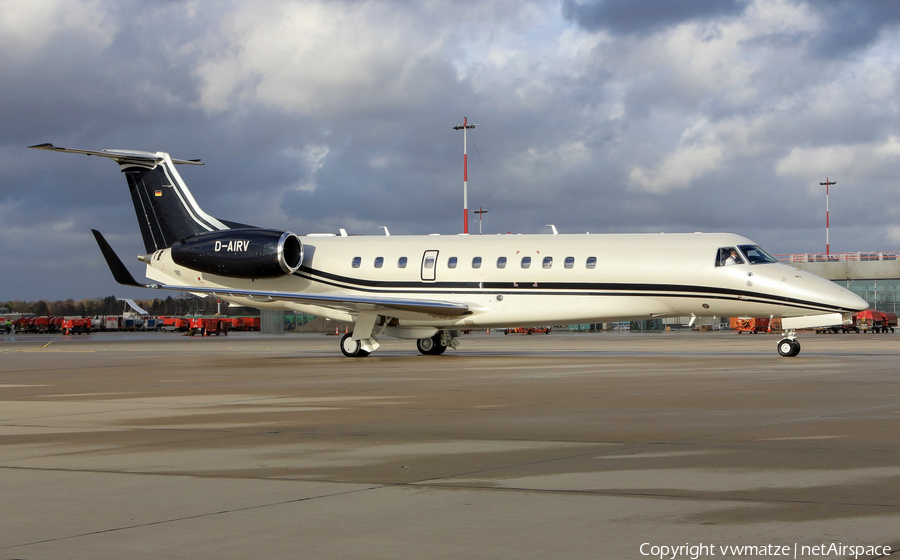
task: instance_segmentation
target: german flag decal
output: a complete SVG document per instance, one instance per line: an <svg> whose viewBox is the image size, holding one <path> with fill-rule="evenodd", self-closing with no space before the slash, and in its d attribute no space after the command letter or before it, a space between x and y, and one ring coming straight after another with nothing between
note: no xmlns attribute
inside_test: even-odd
<svg viewBox="0 0 900 560"><path fill-rule="evenodd" d="M155 196L158 197L162 196L162 190L156 190L155 192Z"/></svg>

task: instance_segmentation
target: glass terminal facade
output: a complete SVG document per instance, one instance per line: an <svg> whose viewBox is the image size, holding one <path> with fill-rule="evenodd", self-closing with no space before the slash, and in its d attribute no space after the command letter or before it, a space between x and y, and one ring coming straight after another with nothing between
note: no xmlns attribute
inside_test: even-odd
<svg viewBox="0 0 900 560"><path fill-rule="evenodd" d="M836 283L852 291L857 295L865 300L869 303L870 309L897 313L900 305L900 279L882 279L878 280L856 280L836 281Z"/></svg>

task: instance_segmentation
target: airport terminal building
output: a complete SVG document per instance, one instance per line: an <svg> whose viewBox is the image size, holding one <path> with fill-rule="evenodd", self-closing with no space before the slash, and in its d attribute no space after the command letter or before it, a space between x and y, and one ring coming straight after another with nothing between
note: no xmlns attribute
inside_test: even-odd
<svg viewBox="0 0 900 560"><path fill-rule="evenodd" d="M855 253L809 254L779 255L781 261L838 283L850 290L868 302L871 309L897 313L900 288L900 252L857 252Z"/></svg>

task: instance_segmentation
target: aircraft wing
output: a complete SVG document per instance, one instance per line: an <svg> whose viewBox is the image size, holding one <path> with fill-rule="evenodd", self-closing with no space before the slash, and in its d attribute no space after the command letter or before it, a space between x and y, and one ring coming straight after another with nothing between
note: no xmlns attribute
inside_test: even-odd
<svg viewBox="0 0 900 560"><path fill-rule="evenodd" d="M219 288L154 284L148 284L143 287L207 294L219 297L244 297L253 302L266 303L281 301L331 308L350 312L369 311L396 311L442 318L466 316L473 313L468 304L457 302L397 298L386 296L364 296L317 294L298 292L284 292L249 290L237 290L219 287Z"/></svg>
<svg viewBox="0 0 900 560"><path fill-rule="evenodd" d="M91 230L112 273L118 283L129 286L180 291L213 295L220 297L243 297L253 302L266 303L281 301L331 308L350 312L391 310L440 318L465 316L474 313L468 304L460 302L425 300L384 296L363 296L320 294L297 292L283 292L256 290L238 290L221 287L201 287L184 285L142 284L137 282L99 231Z"/></svg>

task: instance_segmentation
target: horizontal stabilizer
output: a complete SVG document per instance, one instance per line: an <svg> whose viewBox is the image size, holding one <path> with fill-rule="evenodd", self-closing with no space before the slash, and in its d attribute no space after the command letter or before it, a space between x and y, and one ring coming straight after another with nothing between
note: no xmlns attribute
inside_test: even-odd
<svg viewBox="0 0 900 560"><path fill-rule="evenodd" d="M108 265L116 281L120 284L128 286L141 287L147 287L146 285L138 283L131 274L99 231L91 229L93 234Z"/></svg>
<svg viewBox="0 0 900 560"><path fill-rule="evenodd" d="M57 147L50 143L36 144L28 148L60 152L75 153L103 157L115 160L120 164L129 162L140 163L149 163L154 165L164 160L165 156L163 153L146 152L129 150L100 150L100 151L76 149ZM199 159L193 160L187 160L171 159L172 163L177 164L204 165Z"/></svg>

